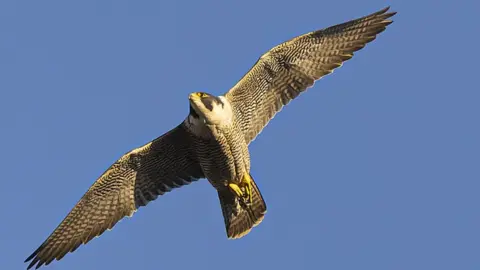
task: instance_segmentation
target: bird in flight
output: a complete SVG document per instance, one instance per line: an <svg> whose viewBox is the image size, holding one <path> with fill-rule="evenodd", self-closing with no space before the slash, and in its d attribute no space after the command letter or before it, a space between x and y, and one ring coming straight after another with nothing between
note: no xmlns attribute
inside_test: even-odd
<svg viewBox="0 0 480 270"><path fill-rule="evenodd" d="M190 112L182 123L154 140L125 154L106 170L88 190L54 231L24 262L31 261L27 269L50 264L54 259L60 260L69 252L73 252L81 245L100 235L126 216L132 216L137 209L171 190L204 178L217 190L228 238L234 239L244 236L263 220L267 208L261 193L250 172L250 159L248 146L267 124L282 108L321 78L331 73L384 30L392 21L388 19L397 13L386 8L363 17L296 37L273 48L260 57L250 70L227 92L219 96L203 92L196 92L189 95Z"/></svg>

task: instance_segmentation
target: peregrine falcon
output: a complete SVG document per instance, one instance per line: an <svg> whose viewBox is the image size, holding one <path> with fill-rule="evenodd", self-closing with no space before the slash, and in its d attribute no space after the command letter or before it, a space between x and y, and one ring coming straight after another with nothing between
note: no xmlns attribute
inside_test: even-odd
<svg viewBox="0 0 480 270"><path fill-rule="evenodd" d="M389 20L396 12L387 13L389 7L363 17L296 37L273 48L261 56L241 80L223 95L217 96L202 92L196 92L189 95L190 112L182 123L154 140L125 154L106 170L94 183L54 231L24 262L31 261L28 268L51 264L54 259L58 260L109 229L126 216L131 216L137 209L171 190L204 178L217 190L228 238L234 239L242 237L263 220L267 208L261 193L250 172L250 159L248 146L274 116L277 112L321 78L340 66L384 30L393 21Z"/></svg>

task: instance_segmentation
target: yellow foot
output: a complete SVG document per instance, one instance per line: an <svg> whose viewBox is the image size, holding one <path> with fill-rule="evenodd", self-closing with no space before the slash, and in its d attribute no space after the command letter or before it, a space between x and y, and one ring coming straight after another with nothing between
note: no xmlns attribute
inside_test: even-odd
<svg viewBox="0 0 480 270"><path fill-rule="evenodd" d="M239 197L243 197L243 193L241 189L238 185L233 183L229 183L229 186L232 191Z"/></svg>
<svg viewBox="0 0 480 270"><path fill-rule="evenodd" d="M253 195L252 191L253 189L252 185L253 179L251 178L249 173L246 173L242 178L240 183L239 184L231 183L228 184L229 188L240 198L241 198L246 201L244 202L247 203L252 203L253 201Z"/></svg>
<svg viewBox="0 0 480 270"><path fill-rule="evenodd" d="M246 184L245 189L246 192L249 199L250 204L251 203L253 202L252 183L253 180L251 178L249 173L246 173L244 176L242 183L242 184L244 183Z"/></svg>

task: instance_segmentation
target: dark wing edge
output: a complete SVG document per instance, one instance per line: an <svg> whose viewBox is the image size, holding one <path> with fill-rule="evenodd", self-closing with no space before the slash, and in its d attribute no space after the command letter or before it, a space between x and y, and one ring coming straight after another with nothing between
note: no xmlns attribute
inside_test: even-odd
<svg viewBox="0 0 480 270"><path fill-rule="evenodd" d="M54 259L59 260L69 252L75 251L81 244L85 244L95 237L99 236L106 230L112 229L115 224L126 216L132 216L137 209L174 188L189 184L194 181L204 177L202 171L191 150L190 135L182 124L142 147L135 149L124 155L118 160L105 172L101 175L48 238L24 262L31 261L27 269L31 268L36 265L36 270L43 265L49 265Z"/></svg>
<svg viewBox="0 0 480 270"><path fill-rule="evenodd" d="M233 105L235 115L245 136L246 143L250 143L262 130L275 115L287 104L325 75L330 74L344 62L353 57L354 52L360 50L368 43L374 40L379 33L383 32L392 21L387 19L394 16L396 12L387 13L389 6L381 10L366 16L320 30L315 31L296 37L273 48L262 56L237 84L224 95Z"/></svg>

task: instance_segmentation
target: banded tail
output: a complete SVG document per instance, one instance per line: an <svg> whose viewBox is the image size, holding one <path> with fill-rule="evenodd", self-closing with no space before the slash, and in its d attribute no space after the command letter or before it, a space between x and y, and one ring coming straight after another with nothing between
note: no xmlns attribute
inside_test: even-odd
<svg viewBox="0 0 480 270"><path fill-rule="evenodd" d="M265 202L259 190L254 181L250 176L252 184L252 202L249 206L243 202L241 198L237 197L235 193L228 188L218 191L218 193L223 214L228 238L232 239L241 238L250 232L252 228L261 223L267 210Z"/></svg>

